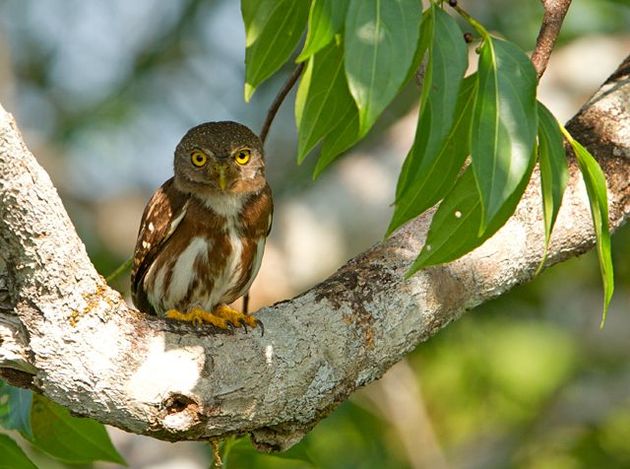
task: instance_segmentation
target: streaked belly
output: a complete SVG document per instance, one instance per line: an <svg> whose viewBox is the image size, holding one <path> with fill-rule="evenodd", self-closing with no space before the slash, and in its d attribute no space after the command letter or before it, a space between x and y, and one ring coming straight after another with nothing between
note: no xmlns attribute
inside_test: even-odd
<svg viewBox="0 0 630 469"><path fill-rule="evenodd" d="M166 246L153 264L144 280L148 299L158 315L163 315L170 309L187 311L196 306L211 311L219 304L232 302L247 292L259 269L264 249L265 239L249 240L233 232L216 237L195 237L178 253L173 251Z"/></svg>

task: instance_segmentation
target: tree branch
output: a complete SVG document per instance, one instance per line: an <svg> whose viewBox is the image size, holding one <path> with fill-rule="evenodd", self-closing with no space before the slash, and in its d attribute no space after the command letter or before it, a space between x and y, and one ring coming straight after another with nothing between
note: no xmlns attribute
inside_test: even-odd
<svg viewBox="0 0 630 469"><path fill-rule="evenodd" d="M539 179L535 174L513 218L484 245L454 263L425 269L406 281L403 275L423 244L431 216L423 215L345 265L331 277L300 296L261 310L257 315L265 324L265 337L237 332L232 335L183 323L149 317L128 306L119 293L109 288L93 267L47 174L26 148L11 116L0 107L0 370L9 381L31 387L78 413L133 432L173 441L202 439L249 431L257 447L268 450L288 448L355 389L380 377L390 366L464 312L532 278L542 257L544 242ZM597 156L608 178L611 228L615 229L630 217L630 117L626 106L630 99L630 59L628 59L570 124L571 131ZM595 244L585 188L575 164L571 164L569 184L552 238L547 265L581 254Z"/></svg>
<svg viewBox="0 0 630 469"><path fill-rule="evenodd" d="M537 38L536 45L531 57L531 60L537 72L538 79L540 79L545 71L552 51L561 28L565 16L570 6L572 0L541 0L544 9L544 13L540 31Z"/></svg>

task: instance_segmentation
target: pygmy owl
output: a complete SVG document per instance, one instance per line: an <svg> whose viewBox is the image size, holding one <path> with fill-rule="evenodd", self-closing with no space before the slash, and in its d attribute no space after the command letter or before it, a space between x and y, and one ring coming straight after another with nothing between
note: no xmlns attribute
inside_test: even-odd
<svg viewBox="0 0 630 469"><path fill-rule="evenodd" d="M227 306L248 291L260 267L266 239L271 227L273 210L271 190L265 179L263 147L260 140L247 126L227 121L204 123L189 130L176 147L174 158L174 177L168 180L153 194L143 213L135 249L131 279L133 303L142 311L179 320L209 323L221 328L248 326L255 327L258 321Z"/></svg>

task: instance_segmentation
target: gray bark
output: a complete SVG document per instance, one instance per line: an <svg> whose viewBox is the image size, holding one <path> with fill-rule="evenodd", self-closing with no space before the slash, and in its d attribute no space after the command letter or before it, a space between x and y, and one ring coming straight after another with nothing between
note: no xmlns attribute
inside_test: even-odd
<svg viewBox="0 0 630 469"><path fill-rule="evenodd" d="M297 441L355 389L380 377L390 366L464 312L532 278L542 257L544 240L539 179L535 174L513 218L485 244L457 261L424 270L406 281L403 275L423 244L431 214L419 217L389 238L341 267L334 275L300 296L260 310L257 315L265 324L265 334L224 333L146 316L127 305L119 293L110 289L91 263L47 174L27 149L10 114L0 107L0 374L10 382L36 390L75 412L133 432L172 441L200 439L248 431L259 449L284 449ZM620 226L630 215L630 59L626 61L571 122L570 131L598 158L608 180L611 230ZM547 266L579 254L594 246L594 235L584 183L572 159L569 184L552 238Z"/></svg>

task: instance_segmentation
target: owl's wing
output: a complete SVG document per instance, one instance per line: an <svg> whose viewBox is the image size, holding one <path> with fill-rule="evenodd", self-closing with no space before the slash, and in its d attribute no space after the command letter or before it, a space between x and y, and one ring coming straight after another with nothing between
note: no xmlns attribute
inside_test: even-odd
<svg viewBox="0 0 630 469"><path fill-rule="evenodd" d="M133 302L139 310L146 312L152 312L152 307L148 302L146 293L143 286L144 277L167 239L171 236L185 215L187 206L188 196L175 188L173 177L162 185L153 195L146 206L141 220L133 261L131 276L131 289Z"/></svg>

